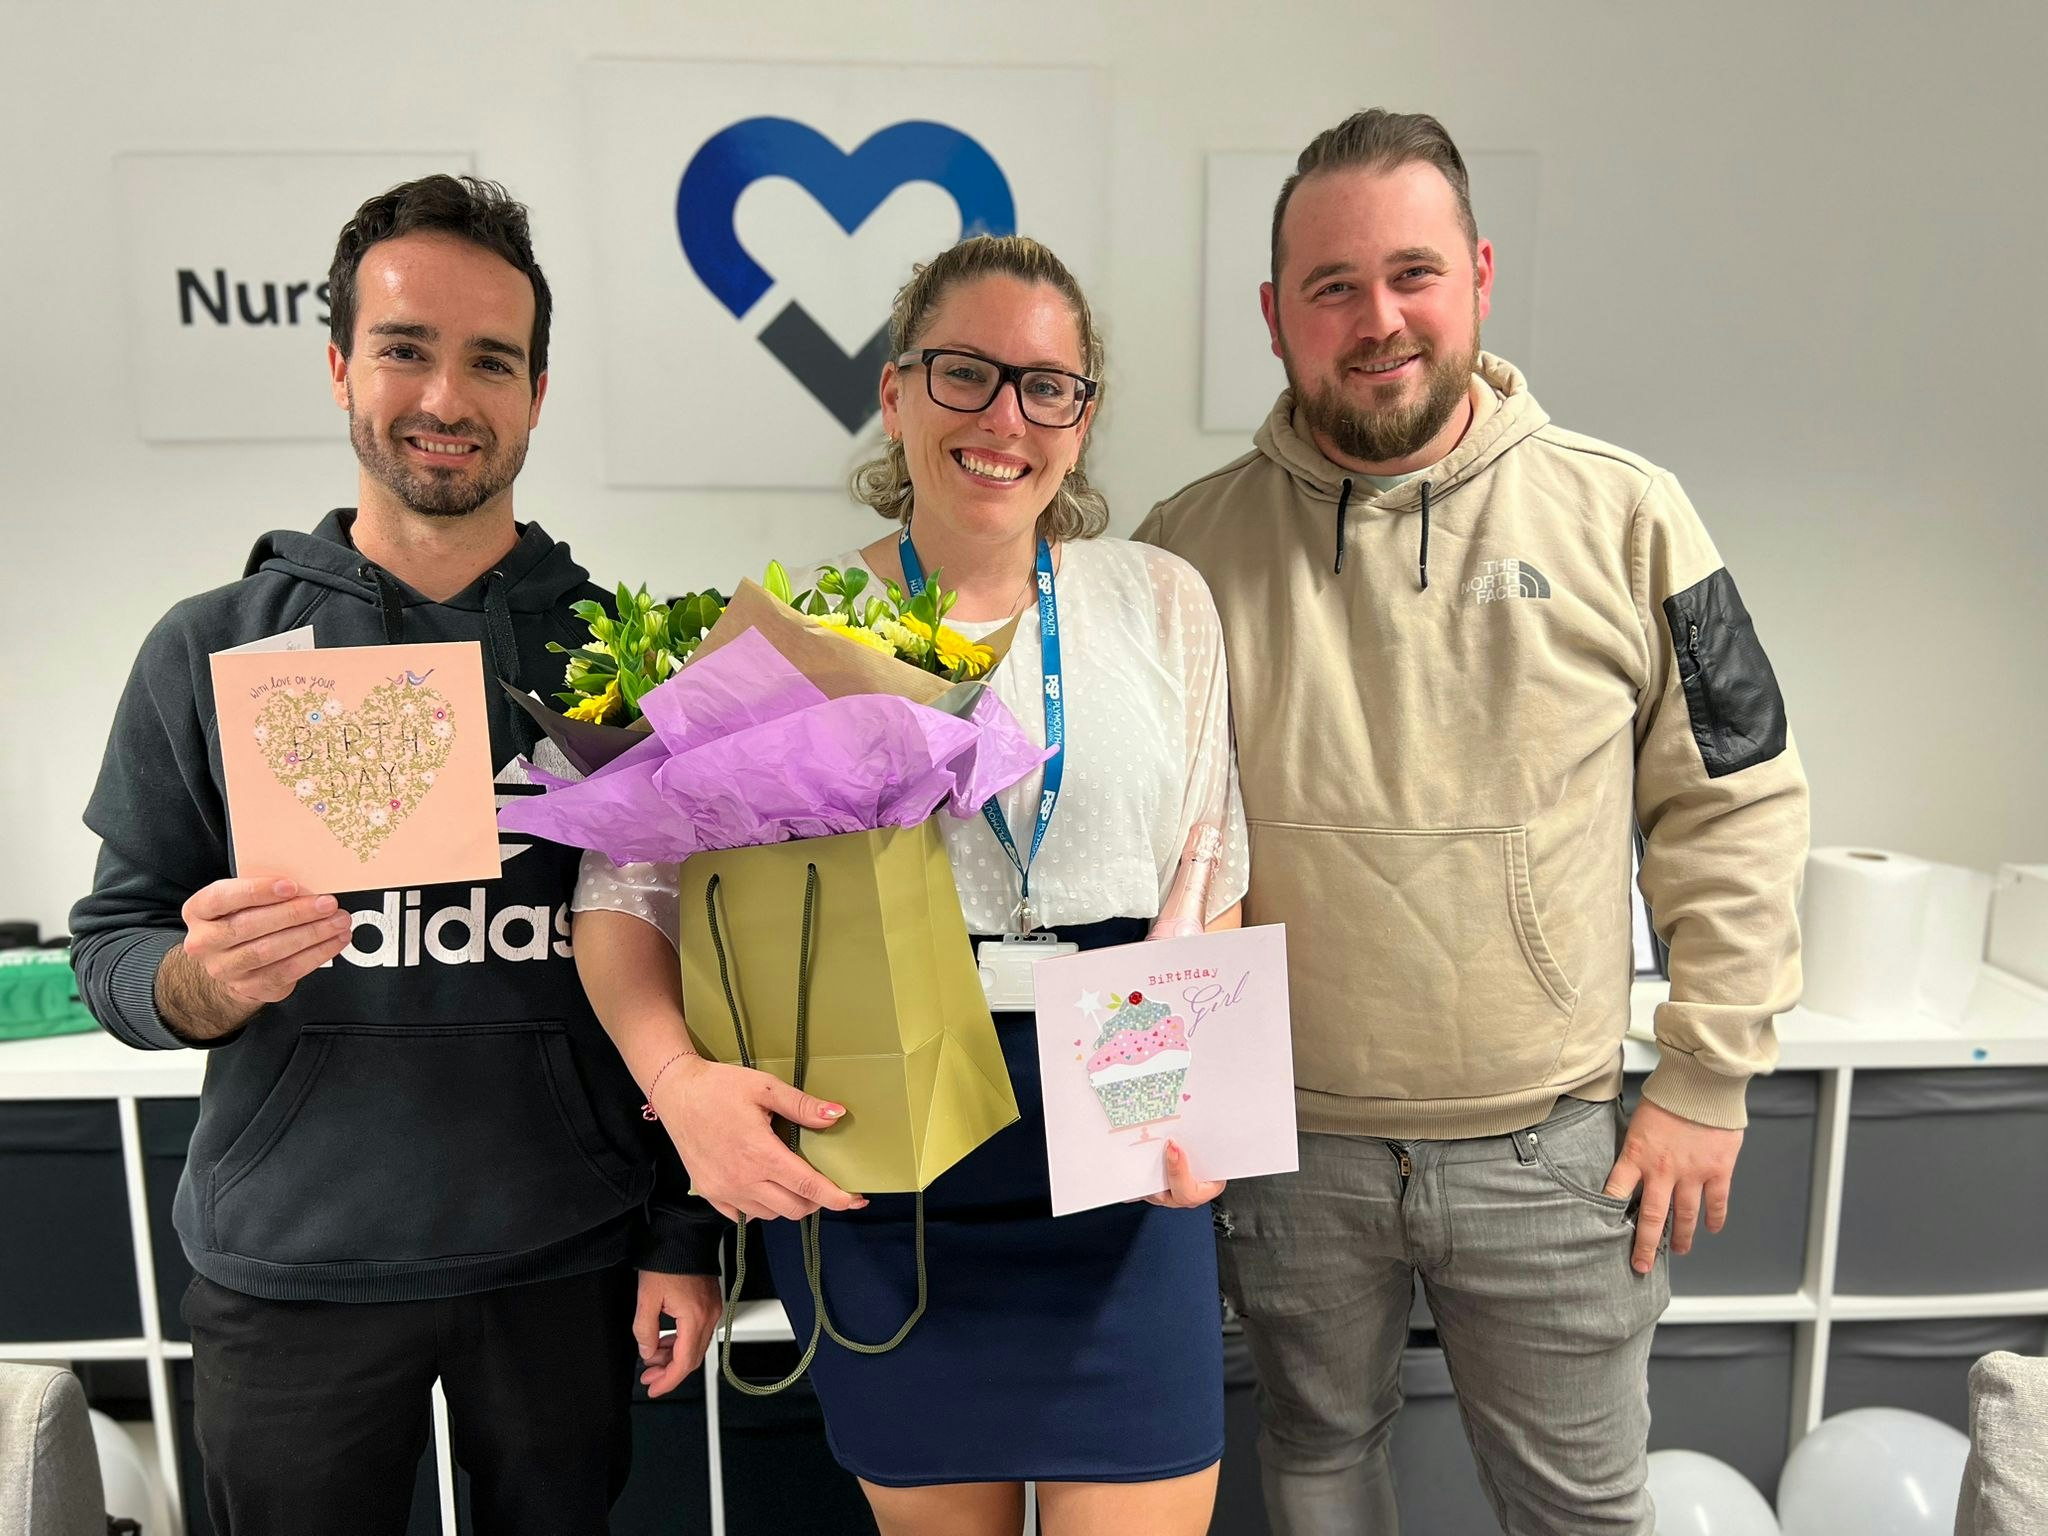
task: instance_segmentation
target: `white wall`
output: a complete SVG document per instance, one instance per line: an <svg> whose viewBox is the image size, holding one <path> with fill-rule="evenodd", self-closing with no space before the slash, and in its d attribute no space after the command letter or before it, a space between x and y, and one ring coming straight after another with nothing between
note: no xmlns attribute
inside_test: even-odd
<svg viewBox="0 0 2048 1536"><path fill-rule="evenodd" d="M93 843L78 821L120 682L142 633L172 599L235 577L252 538L353 499L354 469L339 416L329 445L143 445L134 434L124 358L111 157L133 149L398 149L462 145L531 204L558 302L551 395L517 499L605 578L631 573L659 589L729 582L773 556L815 555L880 525L826 495L618 491L603 487L576 65L592 55L1081 63L1109 72L1112 257L1093 297L1110 330L1112 403L1097 439L1098 471L1126 531L1153 501L1242 447L1198 430L1201 187L1209 148L1292 148L1360 104L1436 110L1468 150L1533 150L1543 162L1532 387L1555 418L1676 468L1715 532L1778 666L1815 788L1816 840L1870 842L1977 864L2048 855L2048 699L2040 679L2048 614L2031 373L2048 342L2038 295L2048 118L2037 70L2048 44L2042 7L1741 3L1694 7L1523 0L1408 8L1339 0L1274 3L848 4L819 0L741 7L617 0L431 8L389 0L340 5L12 0L0 41L6 363L0 392L0 555L9 576L1 628L1 912L57 926L90 874Z"/></svg>

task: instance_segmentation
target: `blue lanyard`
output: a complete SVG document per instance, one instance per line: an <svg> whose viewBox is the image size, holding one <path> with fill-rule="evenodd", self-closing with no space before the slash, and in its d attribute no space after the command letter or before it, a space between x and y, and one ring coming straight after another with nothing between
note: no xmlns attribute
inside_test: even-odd
<svg viewBox="0 0 2048 1536"><path fill-rule="evenodd" d="M1045 839L1061 789L1064 764L1064 712L1060 638L1052 556L1049 543L1041 537L1037 545L1036 580L1044 686L1044 706L1047 747L1058 749L1045 765L1042 790L1029 857L1021 856L1006 817L994 797L984 804L981 811L1020 877L1020 910L1026 932L1035 926L1029 903L1030 871ZM914 597L923 593L927 581L906 521L899 539L899 556L909 594Z"/></svg>

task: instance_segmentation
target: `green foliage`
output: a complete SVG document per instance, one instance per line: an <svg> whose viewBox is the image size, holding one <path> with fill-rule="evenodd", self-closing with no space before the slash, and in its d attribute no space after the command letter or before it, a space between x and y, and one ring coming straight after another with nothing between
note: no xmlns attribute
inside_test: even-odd
<svg viewBox="0 0 2048 1536"><path fill-rule="evenodd" d="M578 601L571 610L589 629L589 643L572 647L549 641L548 651L565 656L564 690L554 696L577 717L622 726L640 717L643 696L681 670L723 614L728 599L711 589L656 603L644 585L633 591L620 584L611 610L593 600ZM951 661L928 635L938 635L958 596L942 588L937 571L923 592L909 600L895 581L881 580L884 596L868 595L872 580L865 570L822 567L813 588L797 594L787 570L778 562L769 563L761 585L777 601L835 628L867 632L882 639L902 661L953 680L979 673L986 666L961 659L964 639L945 632Z"/></svg>

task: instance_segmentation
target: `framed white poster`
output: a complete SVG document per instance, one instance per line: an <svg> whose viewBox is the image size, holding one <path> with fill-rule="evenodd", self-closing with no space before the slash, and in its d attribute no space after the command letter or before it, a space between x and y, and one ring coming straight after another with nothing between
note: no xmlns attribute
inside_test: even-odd
<svg viewBox="0 0 2048 1536"><path fill-rule="evenodd" d="M435 172L467 173L474 163L467 151L363 154L123 154L115 160L138 430L149 441L332 439L345 430L332 399L324 356L328 327L327 275L339 231L365 200L399 183Z"/></svg>
<svg viewBox="0 0 2048 1536"><path fill-rule="evenodd" d="M1028 233L1050 246L1085 285L1096 272L1103 215L1106 111L1100 75L1080 69L597 60L585 67L586 149L603 311L606 477L614 485L837 488L874 423L890 301L918 263L971 232Z"/></svg>

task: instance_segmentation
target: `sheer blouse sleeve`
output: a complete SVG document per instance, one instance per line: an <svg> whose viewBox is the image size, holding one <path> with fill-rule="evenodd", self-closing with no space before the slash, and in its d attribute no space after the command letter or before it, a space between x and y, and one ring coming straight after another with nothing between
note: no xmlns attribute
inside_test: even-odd
<svg viewBox="0 0 2048 1536"><path fill-rule="evenodd" d="M616 866L602 853L588 850L583 854L572 907L573 911L606 910L624 913L657 928L673 947L679 947L678 865L671 863L631 863Z"/></svg>
<svg viewBox="0 0 2048 1536"><path fill-rule="evenodd" d="M1206 822L1220 830L1222 843L1204 917L1210 921L1243 898L1249 886L1248 837L1231 735L1227 669L1220 619L1206 583L1191 565L1170 553L1142 545L1147 554L1159 623L1162 660L1181 682L1186 712L1186 787L1171 857L1159 875L1162 902L1192 829Z"/></svg>

